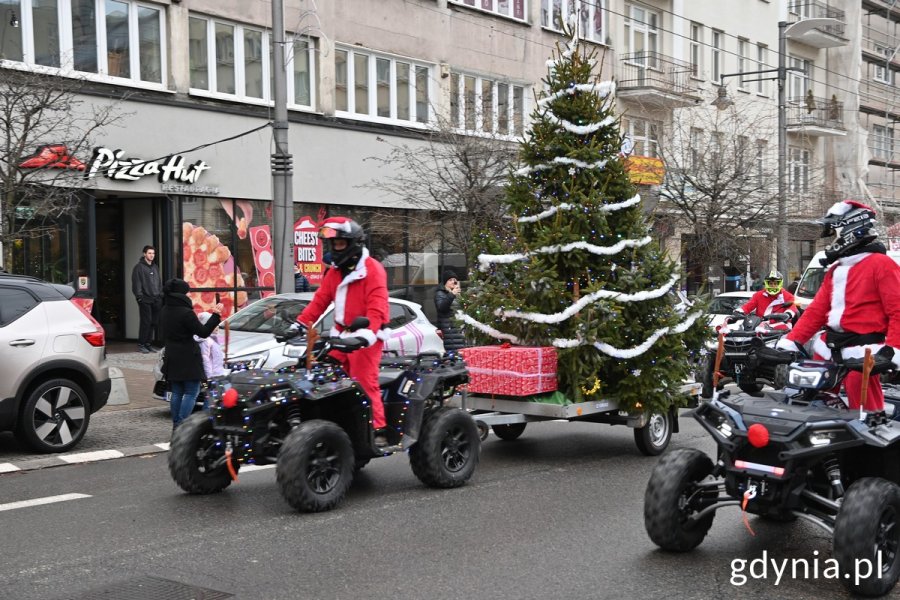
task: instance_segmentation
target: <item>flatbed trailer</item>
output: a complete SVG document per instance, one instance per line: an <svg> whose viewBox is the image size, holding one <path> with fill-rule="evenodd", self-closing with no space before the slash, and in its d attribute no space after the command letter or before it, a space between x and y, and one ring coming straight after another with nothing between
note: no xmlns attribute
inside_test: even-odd
<svg viewBox="0 0 900 600"><path fill-rule="evenodd" d="M654 456L662 453L668 445L673 432L678 432L678 411L673 405L667 413L629 412L621 409L614 399L600 399L563 405L559 404L518 399L506 396L486 396L462 392L448 400L448 405L471 411L484 441L491 429L502 440L516 440L524 431L528 422L559 420L604 423L612 425L625 425L634 429L634 438L639 451L648 456ZM699 383L692 382L682 386L680 392L695 399L699 398L701 387Z"/></svg>

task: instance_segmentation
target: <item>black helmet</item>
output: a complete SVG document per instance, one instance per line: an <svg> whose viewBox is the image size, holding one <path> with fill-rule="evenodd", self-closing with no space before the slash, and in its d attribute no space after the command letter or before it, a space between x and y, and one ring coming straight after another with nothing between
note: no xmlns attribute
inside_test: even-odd
<svg viewBox="0 0 900 600"><path fill-rule="evenodd" d="M833 205L822 219L815 222L823 226L821 237L834 236L834 241L825 248L826 260L831 262L843 256L850 255L852 251L865 245L877 238L875 214L874 210L867 206L855 201L846 200Z"/></svg>
<svg viewBox="0 0 900 600"><path fill-rule="evenodd" d="M365 234L360 225L353 220L345 217L333 217L325 220L321 223L318 234L319 238L323 239L324 245L324 258L326 262L337 268L352 266L361 257L365 244ZM336 251L333 246L333 239L345 239L348 243L346 248L340 251Z"/></svg>

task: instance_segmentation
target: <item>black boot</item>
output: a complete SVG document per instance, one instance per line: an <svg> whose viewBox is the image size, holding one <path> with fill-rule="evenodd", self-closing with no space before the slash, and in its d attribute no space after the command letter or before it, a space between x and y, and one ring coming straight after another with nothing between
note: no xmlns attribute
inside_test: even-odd
<svg viewBox="0 0 900 600"><path fill-rule="evenodd" d="M381 448L388 446L387 429L385 428L375 429L374 434L375 434L374 439L375 446Z"/></svg>

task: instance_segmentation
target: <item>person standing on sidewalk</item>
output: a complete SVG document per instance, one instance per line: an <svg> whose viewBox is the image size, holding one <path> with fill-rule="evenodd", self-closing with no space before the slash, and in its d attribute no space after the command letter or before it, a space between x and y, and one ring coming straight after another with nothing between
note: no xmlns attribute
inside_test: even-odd
<svg viewBox="0 0 900 600"><path fill-rule="evenodd" d="M156 249L150 245L144 245L142 257L132 270L132 290L138 304L140 320L138 346L139 351L146 354L156 350L151 347L152 336L157 327L162 303L162 287L161 278L158 266L154 264Z"/></svg>
<svg viewBox="0 0 900 600"><path fill-rule="evenodd" d="M201 348L194 336L201 339L206 338L217 328L221 320L220 314L223 308L221 303L215 305L211 315L204 325L193 309L193 304L187 294L190 290L189 284L182 279L174 278L167 281L164 288L165 294L160 320L165 352L165 373L170 386L170 406L173 422L173 429L191 414L198 396L202 380L206 378Z"/></svg>

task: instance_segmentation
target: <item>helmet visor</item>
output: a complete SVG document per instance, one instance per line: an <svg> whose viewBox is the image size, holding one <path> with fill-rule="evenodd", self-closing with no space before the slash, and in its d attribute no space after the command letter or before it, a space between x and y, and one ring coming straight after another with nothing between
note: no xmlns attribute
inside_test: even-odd
<svg viewBox="0 0 900 600"><path fill-rule="evenodd" d="M318 237L322 239L333 239L339 237L339 232L337 229L327 226L319 228Z"/></svg>

